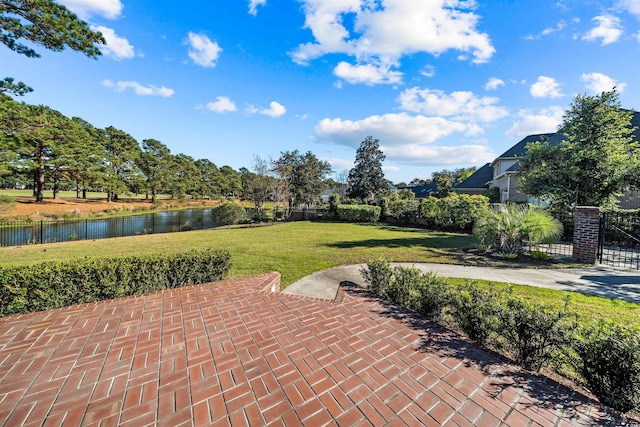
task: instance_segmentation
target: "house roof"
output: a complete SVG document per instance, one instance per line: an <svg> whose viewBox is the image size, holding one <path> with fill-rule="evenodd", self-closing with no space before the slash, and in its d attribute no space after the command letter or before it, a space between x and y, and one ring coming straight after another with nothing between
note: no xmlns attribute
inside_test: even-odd
<svg viewBox="0 0 640 427"><path fill-rule="evenodd" d="M436 183L431 183L423 186L419 186L407 187L409 189L414 193L416 198L419 199L428 197L431 193L438 191L438 187Z"/></svg>
<svg viewBox="0 0 640 427"><path fill-rule="evenodd" d="M566 138L563 132L557 132L555 133L549 133L535 134L527 136L497 158L495 159L493 163L502 158L509 158L522 157L526 152L526 146L532 142L538 141L544 138L548 138L550 145L556 145ZM640 112L632 111L631 126L636 128L633 134L636 140L640 142Z"/></svg>
<svg viewBox="0 0 640 427"><path fill-rule="evenodd" d="M484 188L487 182L491 181L493 177L493 170L490 163L488 163L476 170L476 171L466 179L453 187L457 189L478 188Z"/></svg>

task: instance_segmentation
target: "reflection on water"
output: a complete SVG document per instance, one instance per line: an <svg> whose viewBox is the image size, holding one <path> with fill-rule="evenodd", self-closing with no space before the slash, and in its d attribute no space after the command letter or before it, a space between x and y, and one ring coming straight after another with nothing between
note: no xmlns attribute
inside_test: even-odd
<svg viewBox="0 0 640 427"><path fill-rule="evenodd" d="M163 233L214 228L215 226L211 214L211 209L189 209L191 210L156 212L156 213L113 218L89 220L73 220L61 222L46 221L36 222L20 222L0 223L0 246L13 246L37 243L44 243L107 238L146 234Z"/></svg>

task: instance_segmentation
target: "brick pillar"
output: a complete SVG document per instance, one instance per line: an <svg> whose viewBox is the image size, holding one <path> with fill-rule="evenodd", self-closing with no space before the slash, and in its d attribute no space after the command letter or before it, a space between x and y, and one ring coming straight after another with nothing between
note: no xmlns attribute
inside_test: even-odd
<svg viewBox="0 0 640 427"><path fill-rule="evenodd" d="M582 207L576 207L574 214L573 254L573 258L581 262L592 264L596 264L597 260L598 242L599 237L600 217L601 211L599 207L580 206Z"/></svg>

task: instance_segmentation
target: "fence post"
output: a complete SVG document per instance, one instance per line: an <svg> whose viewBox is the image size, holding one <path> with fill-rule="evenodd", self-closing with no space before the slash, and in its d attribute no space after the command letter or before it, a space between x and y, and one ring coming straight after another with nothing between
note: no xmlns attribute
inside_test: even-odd
<svg viewBox="0 0 640 427"><path fill-rule="evenodd" d="M575 208L574 217L573 254L573 258L581 262L592 264L596 264L597 260L599 238L600 234L600 221L601 211L599 207L584 206L580 206Z"/></svg>
<svg viewBox="0 0 640 427"><path fill-rule="evenodd" d="M43 238L43 222L41 219L40 224L40 242L41 244L44 243Z"/></svg>
<svg viewBox="0 0 640 427"><path fill-rule="evenodd" d="M85 219L85 240L89 239L88 238L88 219Z"/></svg>

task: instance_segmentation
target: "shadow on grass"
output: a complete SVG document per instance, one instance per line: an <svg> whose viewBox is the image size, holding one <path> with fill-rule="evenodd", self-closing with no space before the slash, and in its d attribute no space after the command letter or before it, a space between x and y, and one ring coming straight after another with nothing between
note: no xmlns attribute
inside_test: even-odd
<svg viewBox="0 0 640 427"><path fill-rule="evenodd" d="M469 243L467 238L462 236L446 235L436 236L426 235L422 237L400 238L369 239L361 240L334 242L325 246L342 249L383 247L389 248L410 247L419 247L456 250Z"/></svg>
<svg viewBox="0 0 640 427"><path fill-rule="evenodd" d="M583 394L538 373L527 371L519 367L511 360L495 352L484 348L461 335L421 316L375 296L367 290L349 282L342 282L342 287L346 295L377 303L379 307L378 314L401 322L419 333L422 338L416 351L429 354L438 359L456 358L466 366L475 368L489 378L481 385L491 398L503 400L506 404L516 407L516 398L521 405L534 412L542 408L560 416L566 421L586 426L610 426L627 425L622 417L614 413L604 413L596 402ZM523 400L524 392L527 396Z"/></svg>

